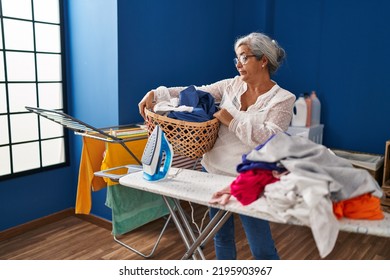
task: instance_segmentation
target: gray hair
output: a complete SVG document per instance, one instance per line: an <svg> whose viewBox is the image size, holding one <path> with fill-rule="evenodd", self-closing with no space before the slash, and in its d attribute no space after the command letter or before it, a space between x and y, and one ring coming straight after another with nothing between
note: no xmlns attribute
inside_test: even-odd
<svg viewBox="0 0 390 280"><path fill-rule="evenodd" d="M262 33L251 33L248 35L244 36L237 39L234 45L234 48L236 51L239 46L244 45L248 46L253 53L259 60L264 54L268 58L269 62L268 67L270 74L274 74L281 65L283 60L286 56L284 49L279 46L277 42L266 35Z"/></svg>

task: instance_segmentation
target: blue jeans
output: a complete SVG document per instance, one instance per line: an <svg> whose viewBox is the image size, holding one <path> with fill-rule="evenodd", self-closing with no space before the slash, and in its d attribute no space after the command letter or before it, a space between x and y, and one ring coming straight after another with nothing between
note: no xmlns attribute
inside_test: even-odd
<svg viewBox="0 0 390 280"><path fill-rule="evenodd" d="M247 238L252 255L257 260L278 260L280 259L276 250L269 225L268 221L263 220L243 215L239 215ZM234 221L233 214L217 233L214 238L214 243L217 260L232 260L236 259L236 253ZM217 213L218 209L210 208L210 219Z"/></svg>

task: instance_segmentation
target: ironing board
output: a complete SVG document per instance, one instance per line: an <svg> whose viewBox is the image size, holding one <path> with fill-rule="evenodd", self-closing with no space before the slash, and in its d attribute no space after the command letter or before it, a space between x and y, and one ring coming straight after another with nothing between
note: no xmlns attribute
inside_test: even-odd
<svg viewBox="0 0 390 280"><path fill-rule="evenodd" d="M210 206L209 201L213 194L231 183L236 178L232 177L196 171L173 168L170 170L174 175L165 180L157 182L152 182L144 180L142 176L142 172L136 172L125 176L119 179L120 184L128 187L146 191L162 195L165 199L172 198L179 210L177 215L170 209L172 217L187 249L182 259L187 259L193 256L194 252L200 248L210 240L229 217L232 213L236 213L280 223L282 223L267 212L266 200L262 199L256 200L259 203L242 206L237 200L233 199L225 206L217 205L211 206L220 209L214 217L204 229L197 238L193 236L187 221L181 212L179 201L181 200L188 201L202 205ZM340 225L340 230L358 233L368 234L386 237L390 237L390 213L384 213L385 217L383 220L374 221L343 219L339 221ZM292 224L303 225L297 222ZM185 233L189 231L190 237Z"/></svg>
<svg viewBox="0 0 390 280"><path fill-rule="evenodd" d="M118 144L125 149L130 156L129 161L134 161L139 166L143 165L136 154L128 147L129 143L142 140L147 138L147 133L141 133L127 137L123 137L116 135L116 131L122 131L131 128L137 128L137 125L127 125L102 128L97 128L60 111L25 106L27 110L61 125L73 131L77 135L83 136L84 145L91 143L97 143L101 141L110 144ZM107 192L107 200L106 204L115 204L115 197L122 195L128 196L129 195L139 197L138 190L122 190L123 186L118 185L118 177L107 177L103 171L95 175L108 178L107 183L101 178L94 179L101 179L98 184L110 185L110 188ZM114 209L109 206L113 211L113 236L115 241L131 251L140 255L145 258L151 257L154 253L170 220L169 215L153 247L149 253L144 253L126 244L118 239L117 235L122 234L125 229L115 230L115 221ZM148 222L159 217L167 216L169 212L163 201L159 202L148 193L145 193L146 198L150 206L151 204L156 213L148 215ZM137 218L136 225L125 230L129 231L137 226L141 226L147 222L141 220L141 218ZM80 209L79 213L84 214L88 214L89 210ZM129 165L128 173L132 168L136 170L137 165ZM76 214L78 210L77 204L78 200L76 200ZM111 191L114 187L117 194ZM99 152L104 147L99 146ZM97 148L93 145L92 149ZM97 187L96 190L101 189ZM84 140L89 139L89 141Z"/></svg>

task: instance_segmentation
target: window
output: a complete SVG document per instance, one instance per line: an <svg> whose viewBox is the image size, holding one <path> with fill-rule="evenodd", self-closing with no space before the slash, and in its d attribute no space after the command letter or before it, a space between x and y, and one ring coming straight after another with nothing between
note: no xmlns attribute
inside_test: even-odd
<svg viewBox="0 0 390 280"><path fill-rule="evenodd" d="M64 110L64 89L61 35L62 31L61 20L61 0L0 0L0 144L0 180L55 167L62 166L67 163L67 143L64 128L60 125L50 121L26 110L24 106L38 107L48 109Z"/></svg>

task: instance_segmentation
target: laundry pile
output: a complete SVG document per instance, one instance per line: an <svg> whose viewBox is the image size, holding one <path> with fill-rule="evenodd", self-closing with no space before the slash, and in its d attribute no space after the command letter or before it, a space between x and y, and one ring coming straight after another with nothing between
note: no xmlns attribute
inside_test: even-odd
<svg viewBox="0 0 390 280"><path fill-rule="evenodd" d="M164 115L170 118L182 120L190 122L204 122L213 119L213 115L216 111L215 101L213 96L210 93L195 89L195 86L189 86L180 92L179 98L171 98L169 94L168 90L166 90L161 98L161 101L156 104L153 109L154 112L161 115Z"/></svg>
<svg viewBox="0 0 390 280"><path fill-rule="evenodd" d="M242 162L236 167L239 174L230 187L231 194L244 205L248 205L262 196L266 199L269 213L277 220L287 223L292 219L296 219L311 229L321 257L328 255L333 248L337 238L339 229L337 219L343 217L354 219L380 219L384 217L380 207L380 199L382 192L378 184L366 170L356 168L347 160L335 155L326 147L299 136L290 136L284 133L275 134L263 144L257 147L243 157Z"/></svg>

